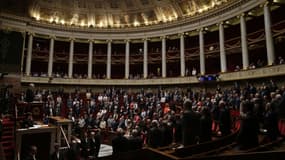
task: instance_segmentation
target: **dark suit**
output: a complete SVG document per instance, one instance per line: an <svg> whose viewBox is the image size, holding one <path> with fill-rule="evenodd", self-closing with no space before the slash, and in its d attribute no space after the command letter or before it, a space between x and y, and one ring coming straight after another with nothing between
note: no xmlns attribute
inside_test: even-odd
<svg viewBox="0 0 285 160"><path fill-rule="evenodd" d="M85 138L81 139L81 147L80 145L81 149L81 155L85 158L87 158L89 156L90 152L90 142L89 138Z"/></svg>
<svg viewBox="0 0 285 160"><path fill-rule="evenodd" d="M130 137L128 141L129 141L129 146L128 144L129 148L129 152L131 150L135 150L142 149L143 145L143 140L139 137Z"/></svg>
<svg viewBox="0 0 285 160"><path fill-rule="evenodd" d="M56 152L55 152L51 154L50 159L51 160L64 160L64 156L62 152L59 152L59 157L58 157Z"/></svg>
<svg viewBox="0 0 285 160"><path fill-rule="evenodd" d="M197 138L199 135L200 116L199 114L190 110L187 110L183 113L182 118L182 143L184 146L194 144L197 142Z"/></svg>
<svg viewBox="0 0 285 160"><path fill-rule="evenodd" d="M128 150L128 142L127 138L122 135L118 135L112 140L113 154L113 155L116 154L124 152L127 152Z"/></svg>
<svg viewBox="0 0 285 160"><path fill-rule="evenodd" d="M199 135L200 141L199 141L200 143L204 142L209 141L211 140L212 130L212 120L210 116L204 115L202 117L201 115L200 122L200 137Z"/></svg>
<svg viewBox="0 0 285 160"><path fill-rule="evenodd" d="M100 139L100 135L96 135L96 136L90 138L90 155L96 157L98 157L99 152L101 143Z"/></svg>
<svg viewBox="0 0 285 160"><path fill-rule="evenodd" d="M149 131L148 136L148 145L151 147L156 148L160 146L161 146L162 142L162 135L160 130L156 127L152 127Z"/></svg>
<svg viewBox="0 0 285 160"><path fill-rule="evenodd" d="M252 114L253 113L248 113L247 116L242 119L241 124L240 130L237 139L238 137L237 141L240 146L241 149L246 149L251 148L257 146L259 142L258 141L259 125L257 117Z"/></svg>
<svg viewBox="0 0 285 160"><path fill-rule="evenodd" d="M161 140L162 138L162 146L166 146L171 144L173 141L173 131L171 127L165 124L160 128L162 137Z"/></svg>
<svg viewBox="0 0 285 160"><path fill-rule="evenodd" d="M22 159L24 160L34 160L33 156L31 155L27 155L27 156ZM36 160L38 160L38 159L36 155Z"/></svg>
<svg viewBox="0 0 285 160"><path fill-rule="evenodd" d="M225 108L221 108L219 112L219 120L220 130L223 136L226 135L230 134L231 132L231 118L229 110L226 106Z"/></svg>

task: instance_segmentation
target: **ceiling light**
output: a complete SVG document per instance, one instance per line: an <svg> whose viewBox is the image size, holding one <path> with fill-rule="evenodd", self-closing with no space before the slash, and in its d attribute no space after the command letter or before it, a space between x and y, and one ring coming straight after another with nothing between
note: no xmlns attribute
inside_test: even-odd
<svg viewBox="0 0 285 160"><path fill-rule="evenodd" d="M139 26L141 24L137 21L135 21L134 24L134 26Z"/></svg>
<svg viewBox="0 0 285 160"><path fill-rule="evenodd" d="M50 23L54 22L53 21L53 17L52 17L49 19Z"/></svg>
<svg viewBox="0 0 285 160"><path fill-rule="evenodd" d="M40 20L40 16L38 15L34 18L38 21Z"/></svg>
<svg viewBox="0 0 285 160"><path fill-rule="evenodd" d="M59 22L63 25L65 24L65 21L63 19Z"/></svg>

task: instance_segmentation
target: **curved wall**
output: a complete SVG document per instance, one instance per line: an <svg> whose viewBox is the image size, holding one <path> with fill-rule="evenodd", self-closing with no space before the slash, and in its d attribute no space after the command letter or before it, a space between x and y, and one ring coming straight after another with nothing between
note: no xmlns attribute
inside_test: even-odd
<svg viewBox="0 0 285 160"><path fill-rule="evenodd" d="M150 26L134 28L116 29L98 29L74 27L68 27L52 24L45 24L36 22L35 20L18 17L2 13L0 17L0 23L3 29L15 29L24 32L28 32L40 34L47 35L62 37L75 38L82 39L111 40L138 39L142 39L154 37L159 37L192 31L198 30L204 27L217 24L247 12L254 8L264 4L268 1L266 0L238 0L226 5L222 8L218 10L210 11L207 13L191 18L186 18L175 22Z"/></svg>

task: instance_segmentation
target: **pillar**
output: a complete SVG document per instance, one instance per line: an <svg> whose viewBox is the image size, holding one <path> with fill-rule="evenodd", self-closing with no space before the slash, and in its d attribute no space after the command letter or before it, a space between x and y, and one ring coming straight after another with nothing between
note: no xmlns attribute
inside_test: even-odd
<svg viewBox="0 0 285 160"><path fill-rule="evenodd" d="M245 19L245 15L244 14L240 16L241 38L242 55L243 70L244 69L248 69L249 65L248 51L247 36L246 23Z"/></svg>
<svg viewBox="0 0 285 160"><path fill-rule="evenodd" d="M89 40L89 50L88 54L89 52L88 56L89 54L88 59L88 79L91 79L92 77L92 66L93 62L92 64L93 56L93 41L91 40Z"/></svg>
<svg viewBox="0 0 285 160"><path fill-rule="evenodd" d="M125 79L128 79L129 77L129 64L130 50L130 44L129 40L126 40L126 44L125 48L126 46L125 51Z"/></svg>
<svg viewBox="0 0 285 160"><path fill-rule="evenodd" d="M180 65L181 77L184 77L185 75L185 45L184 38L184 34L181 34L180 37Z"/></svg>
<svg viewBox="0 0 285 160"><path fill-rule="evenodd" d="M200 54L200 74L203 75L205 74L205 59L204 44L204 40L203 29L200 29L199 34L199 38Z"/></svg>
<svg viewBox="0 0 285 160"><path fill-rule="evenodd" d="M147 78L148 76L148 43L147 39L144 39L144 51L143 66L144 78Z"/></svg>
<svg viewBox="0 0 285 160"><path fill-rule="evenodd" d="M74 48L74 39L71 39L70 44L69 54L69 58L68 73L68 77L71 78L73 77L73 62Z"/></svg>
<svg viewBox="0 0 285 160"><path fill-rule="evenodd" d="M48 77L52 77L53 68L53 64L54 50L54 37L51 37L50 41L49 54L48 69Z"/></svg>
<svg viewBox="0 0 285 160"><path fill-rule="evenodd" d="M28 33L29 35L28 47L26 61L26 69L25 69L27 77L28 76L30 76L31 68L32 53L33 45L33 35L32 33Z"/></svg>
<svg viewBox="0 0 285 160"><path fill-rule="evenodd" d="M107 47L107 65L106 78L109 79L111 78L111 40L108 40Z"/></svg>
<svg viewBox="0 0 285 160"><path fill-rule="evenodd" d="M275 60L274 46L273 41L271 28L271 24L270 9L268 5L268 3L267 2L264 6L264 15L265 31L266 41L267 57L268 65L270 65L274 64Z"/></svg>
<svg viewBox="0 0 285 160"><path fill-rule="evenodd" d="M220 53L220 58L221 72L226 72L227 70L227 66L226 55L225 50L224 35L224 28L223 23L220 23L219 26L219 37Z"/></svg>

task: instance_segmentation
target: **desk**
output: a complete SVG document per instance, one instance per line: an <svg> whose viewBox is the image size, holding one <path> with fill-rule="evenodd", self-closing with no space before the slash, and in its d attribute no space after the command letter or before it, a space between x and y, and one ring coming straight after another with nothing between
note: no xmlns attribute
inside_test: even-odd
<svg viewBox="0 0 285 160"><path fill-rule="evenodd" d="M16 145L15 160L20 160L20 157L24 154L26 147L30 146L31 145L36 145L38 148L38 154L40 159L43 160L48 160L49 155L54 151L54 147L56 131L56 127L52 126L44 125L36 125L33 127L22 129L17 129L16 132Z"/></svg>
<svg viewBox="0 0 285 160"><path fill-rule="evenodd" d="M51 123L57 126L57 142L59 145L60 147L61 145L61 130L60 128L67 125L67 127L68 131L66 136L67 136L68 143L69 142L71 142L71 137L72 127L72 123L74 123L70 120L63 117L55 116L51 117L50 118L50 123Z"/></svg>

